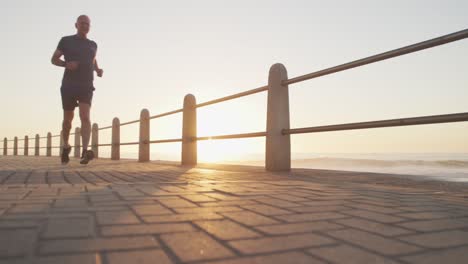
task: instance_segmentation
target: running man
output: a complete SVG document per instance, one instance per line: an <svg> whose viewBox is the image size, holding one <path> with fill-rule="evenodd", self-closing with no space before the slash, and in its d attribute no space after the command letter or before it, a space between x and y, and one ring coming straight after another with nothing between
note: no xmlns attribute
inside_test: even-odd
<svg viewBox="0 0 468 264"><path fill-rule="evenodd" d="M88 16L84 15L80 15L75 24L77 31L76 35L66 36L61 38L51 60L52 64L65 68L62 81L61 90L62 105L64 112L62 127L64 144L61 157L62 164L67 164L69 161L69 155L71 151L71 147L69 143L69 138L75 107L78 106L81 123L82 146L83 150L80 162L82 164L86 164L95 157L92 150L87 150L89 143L91 131L90 111L94 88L93 84L94 74L95 70L98 77L102 77L104 71L99 68L96 60L97 44L93 41L86 38L90 28L90 20ZM63 54L64 60L60 59Z"/></svg>

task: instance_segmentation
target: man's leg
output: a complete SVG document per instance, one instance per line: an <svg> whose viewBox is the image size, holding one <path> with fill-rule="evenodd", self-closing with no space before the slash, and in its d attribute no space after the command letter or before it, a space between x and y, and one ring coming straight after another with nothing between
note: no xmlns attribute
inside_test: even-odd
<svg viewBox="0 0 468 264"><path fill-rule="evenodd" d="M73 110L69 111L68 110L64 110L64 115L62 125L63 137L64 143L64 147L66 148L70 146L69 143L69 138L70 132L72 125L72 121L74 117L74 112Z"/></svg>
<svg viewBox="0 0 468 264"><path fill-rule="evenodd" d="M72 110L64 110L64 116L62 126L63 139L64 143L61 155L61 160L62 164L67 164L69 161L69 155L71 148L69 141L70 129L71 131L73 117L74 115L74 111Z"/></svg>
<svg viewBox="0 0 468 264"><path fill-rule="evenodd" d="M90 104L80 102L79 105L79 111L81 122L81 134L82 138L83 152L86 152L87 148L89 144L91 131L90 110Z"/></svg>

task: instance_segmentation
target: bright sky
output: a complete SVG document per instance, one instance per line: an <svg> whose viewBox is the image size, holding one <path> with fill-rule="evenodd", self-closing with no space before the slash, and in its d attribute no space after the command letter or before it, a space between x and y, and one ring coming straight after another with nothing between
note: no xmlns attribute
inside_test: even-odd
<svg viewBox="0 0 468 264"><path fill-rule="evenodd" d="M89 14L92 24L89 38L98 43L98 62L104 70L104 78L96 78L91 121L107 127L117 115L122 122L139 118L141 108L148 108L151 115L181 108L184 94L191 93L201 102L266 85L269 67L276 62L284 63L291 77L468 28L468 2L456 0L432 1L374 1L276 1L270 0L238 1L137 1L27 1L17 0L4 2L0 11L2 38L0 53L1 86L0 137L8 138L60 133L62 112L59 90L63 69L52 65L50 58L61 36L75 34L74 21L79 14ZM300 127L449 113L467 112L468 90L468 39L443 46L290 86L291 127ZM460 123L334 132L292 136L292 151L296 153L317 152L468 152L468 122ZM266 93L200 109L198 113L198 132L199 136L264 131L266 120ZM242 139L199 143L201 159L207 161L248 153L264 153L264 139ZM181 137L181 115L151 121L153 139ZM136 141L138 133L138 124L122 128L122 142ZM152 151L176 155L180 150L180 144L152 145ZM101 144L109 141L110 130L101 135ZM121 151L135 151L130 146ZM73 126L80 126L76 117Z"/></svg>

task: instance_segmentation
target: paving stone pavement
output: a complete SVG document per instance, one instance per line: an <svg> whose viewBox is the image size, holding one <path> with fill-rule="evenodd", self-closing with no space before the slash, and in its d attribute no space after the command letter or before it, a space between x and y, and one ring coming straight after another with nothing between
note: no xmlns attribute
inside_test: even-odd
<svg viewBox="0 0 468 264"><path fill-rule="evenodd" d="M296 169L287 173L266 173L263 169L238 166L203 165L193 168L158 162L140 163L130 160L112 161L101 158L84 167L74 158L68 166L59 165L57 157L0 156L0 263L98 263L109 264L132 263L225 263L233 264L264 263L468 263L468 186L463 183L432 182L412 177L369 173Z"/></svg>

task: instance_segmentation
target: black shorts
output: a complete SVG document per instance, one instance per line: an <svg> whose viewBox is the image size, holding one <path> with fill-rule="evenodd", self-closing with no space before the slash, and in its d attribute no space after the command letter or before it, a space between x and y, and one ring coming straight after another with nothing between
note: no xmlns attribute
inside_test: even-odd
<svg viewBox="0 0 468 264"><path fill-rule="evenodd" d="M85 103L91 105L93 94L95 89L92 85L88 86L64 85L62 83L61 90L62 106L64 111L73 111L78 105L78 103Z"/></svg>

